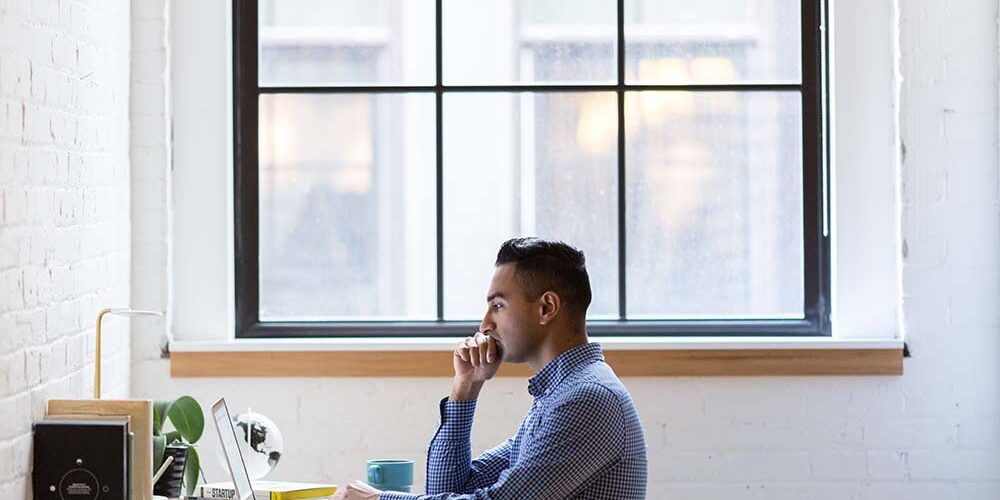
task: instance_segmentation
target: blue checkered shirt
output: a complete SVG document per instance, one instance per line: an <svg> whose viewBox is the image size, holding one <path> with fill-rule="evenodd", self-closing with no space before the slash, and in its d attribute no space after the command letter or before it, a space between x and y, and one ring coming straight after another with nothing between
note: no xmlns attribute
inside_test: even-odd
<svg viewBox="0 0 1000 500"><path fill-rule="evenodd" d="M646 448L641 423L630 395L612 370L605 362L599 344L589 343L566 351L553 360L529 380L528 390L535 400L515 436L472 461L470 437L476 402L442 400L440 404L441 422L429 448L427 464L427 495L387 492L381 493L380 500L539 499L607 499L624 500L645 498L647 479Z"/></svg>

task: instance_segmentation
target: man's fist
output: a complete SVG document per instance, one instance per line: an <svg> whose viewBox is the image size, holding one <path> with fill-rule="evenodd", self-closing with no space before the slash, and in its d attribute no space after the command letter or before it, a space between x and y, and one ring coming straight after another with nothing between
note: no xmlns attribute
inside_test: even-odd
<svg viewBox="0 0 1000 500"><path fill-rule="evenodd" d="M338 487L336 493L328 498L328 500L378 500L382 492L359 480L356 480L344 487Z"/></svg>
<svg viewBox="0 0 1000 500"><path fill-rule="evenodd" d="M452 396L452 400L464 400L475 399L484 382L494 377L502 362L502 346L496 339L477 331L473 336L466 338L456 346L453 355L453 364L455 372L455 381Z"/></svg>

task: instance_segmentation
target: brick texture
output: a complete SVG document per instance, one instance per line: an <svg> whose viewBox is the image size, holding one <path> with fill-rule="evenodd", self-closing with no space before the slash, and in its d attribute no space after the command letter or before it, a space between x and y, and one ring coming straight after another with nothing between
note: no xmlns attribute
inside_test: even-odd
<svg viewBox="0 0 1000 500"><path fill-rule="evenodd" d="M30 499L31 424L41 418L49 398L85 398L93 396L94 318L101 307L127 305L130 286L130 245L128 127L129 6L127 1L0 0L0 423L0 499ZM127 397L130 391L128 321L109 317L105 321L103 390L105 397Z"/></svg>
<svg viewBox="0 0 1000 500"><path fill-rule="evenodd" d="M132 254L131 271L134 281L141 282L144 286L131 288L131 303L138 308L162 311L171 311L170 292L171 245L168 237L172 220L170 206L170 171L172 158L170 144L170 94L169 47L166 34L169 26L169 3L165 0L132 0L131 109L131 140L130 144L131 172ZM169 320L137 318L133 322L133 362L148 358L159 359L169 327Z"/></svg>

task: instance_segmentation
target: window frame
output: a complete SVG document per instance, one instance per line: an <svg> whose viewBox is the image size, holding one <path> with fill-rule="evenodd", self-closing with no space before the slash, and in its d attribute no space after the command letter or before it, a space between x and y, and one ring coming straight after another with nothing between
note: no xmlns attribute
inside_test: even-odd
<svg viewBox="0 0 1000 500"><path fill-rule="evenodd" d="M617 83L609 84L444 85L442 75L442 0L435 0L435 84L426 86L400 85L261 87L258 78L258 4L256 0L232 3L234 242L235 338L383 337L388 336L439 337L465 336L478 327L478 322L443 320L443 198L442 105L444 93L481 92L615 92L618 100L618 320L587 320L588 332L595 335L735 337L832 336L831 315L831 267L829 219L829 139L827 44L828 1L822 0L801 0L801 84L711 84L653 85L625 83L624 0L617 0ZM800 91L802 118L804 319L726 320L662 320L626 319L626 265L625 98L627 92L646 90L719 91ZM436 104L436 169L437 321L261 321L259 315L259 156L258 141L259 96L266 93L287 94L411 93L434 93Z"/></svg>

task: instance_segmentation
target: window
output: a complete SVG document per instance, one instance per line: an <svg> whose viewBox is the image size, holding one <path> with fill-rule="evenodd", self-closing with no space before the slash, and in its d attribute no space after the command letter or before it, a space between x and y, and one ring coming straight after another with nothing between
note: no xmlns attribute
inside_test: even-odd
<svg viewBox="0 0 1000 500"><path fill-rule="evenodd" d="M821 0L346 0L261 0L234 3L234 91L236 190L236 324L238 337L468 334L479 321L496 249L509 236L537 235L567 240L586 252L595 297L588 318L591 333L642 335L829 335L829 240L825 225Z"/></svg>

